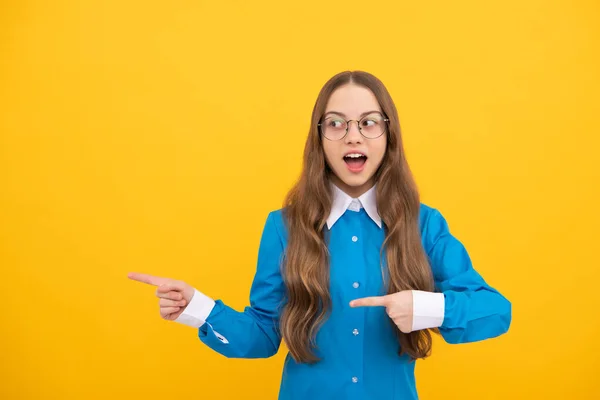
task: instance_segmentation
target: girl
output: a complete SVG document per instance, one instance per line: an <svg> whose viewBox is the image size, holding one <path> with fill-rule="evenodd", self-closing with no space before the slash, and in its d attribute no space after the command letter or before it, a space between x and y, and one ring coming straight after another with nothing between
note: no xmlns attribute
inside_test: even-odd
<svg viewBox="0 0 600 400"><path fill-rule="evenodd" d="M496 337L508 331L511 320L511 303L476 272L464 247L450 232L444 217L435 209L420 203L418 192L405 157L396 107L384 85L373 75L363 72L343 72L330 79L321 90L313 110L300 179L285 200L283 208L268 215L260 243L256 274L251 288L250 305L242 312L234 310L220 300L213 300L184 282L137 273L129 274L131 279L155 285L162 317L196 327L201 341L225 357L260 358L276 355L283 338L289 350L284 365L278 399L417 399L413 360L429 356L432 345L432 332L438 332L448 343L465 343Z"/></svg>

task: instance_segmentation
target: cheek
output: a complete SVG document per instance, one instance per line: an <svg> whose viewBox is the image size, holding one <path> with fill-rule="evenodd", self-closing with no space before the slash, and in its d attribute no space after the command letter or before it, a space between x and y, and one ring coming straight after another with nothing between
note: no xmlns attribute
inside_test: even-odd
<svg viewBox="0 0 600 400"><path fill-rule="evenodd" d="M381 163L385 154L385 153L387 146L387 138L383 137L381 141L378 141L372 144L372 146L370 150L370 158L372 158L375 162L377 168Z"/></svg>
<svg viewBox="0 0 600 400"><path fill-rule="evenodd" d="M335 146L333 146L331 142L324 141L323 144L323 149L326 161L330 164L331 164L331 160L335 159L337 153L336 150Z"/></svg>

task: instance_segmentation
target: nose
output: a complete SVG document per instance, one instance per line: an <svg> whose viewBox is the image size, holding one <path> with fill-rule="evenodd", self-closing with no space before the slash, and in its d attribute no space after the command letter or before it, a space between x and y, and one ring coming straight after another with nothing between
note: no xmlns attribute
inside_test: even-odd
<svg viewBox="0 0 600 400"><path fill-rule="evenodd" d="M350 121L348 127L348 132L345 138L346 143L361 143L363 139L362 135L359 130L357 121Z"/></svg>

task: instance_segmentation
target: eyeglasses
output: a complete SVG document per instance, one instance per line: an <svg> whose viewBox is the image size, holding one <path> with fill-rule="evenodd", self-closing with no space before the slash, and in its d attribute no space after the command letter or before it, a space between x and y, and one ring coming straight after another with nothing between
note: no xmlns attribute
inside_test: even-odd
<svg viewBox="0 0 600 400"><path fill-rule="evenodd" d="M357 122L358 129L362 136L368 139L376 139L386 132L389 119L385 118L380 112L373 112L363 117L359 120L345 120L340 116L332 115L324 119L318 126L322 135L329 140L340 140L346 137L351 122Z"/></svg>

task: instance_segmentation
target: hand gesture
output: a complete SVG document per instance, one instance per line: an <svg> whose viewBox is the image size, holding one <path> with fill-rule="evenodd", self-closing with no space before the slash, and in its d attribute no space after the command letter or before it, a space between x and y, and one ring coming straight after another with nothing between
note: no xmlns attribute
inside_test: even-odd
<svg viewBox="0 0 600 400"><path fill-rule="evenodd" d="M413 321L413 298L412 291L407 290L384 296L367 297L350 301L350 307L381 306L386 308L386 313L393 321L403 333L408 333L412 331Z"/></svg>
<svg viewBox="0 0 600 400"><path fill-rule="evenodd" d="M140 273L129 273L128 277L133 280L148 284L157 287L156 291L156 295L159 299L159 309L161 317L167 320L173 321L179 317L191 300L194 294L194 288L184 282Z"/></svg>

